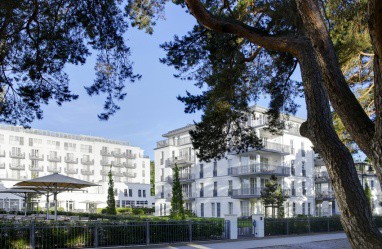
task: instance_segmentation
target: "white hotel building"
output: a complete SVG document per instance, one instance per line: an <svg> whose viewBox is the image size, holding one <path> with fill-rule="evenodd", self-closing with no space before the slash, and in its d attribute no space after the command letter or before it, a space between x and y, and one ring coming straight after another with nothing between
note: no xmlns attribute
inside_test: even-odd
<svg viewBox="0 0 382 249"><path fill-rule="evenodd" d="M191 210L199 217L222 217L226 214L236 214L240 216L249 216L255 213L263 213L264 209L260 199L262 190L271 175L275 175L282 188L287 199L285 203L285 217L292 217L299 214L310 215L323 215L328 216L338 213L338 208L330 187L327 180L322 178L324 168L315 157L310 140L301 136L299 132L299 126L306 120L293 116L289 117L289 124L283 135L274 135L265 130L267 123L264 113L266 109L259 107L254 107L255 113L248 121L250 125L256 128L257 135L263 140L264 147L259 150L250 150L244 153L237 154L231 153L224 159L208 163L199 161L192 146L189 133L195 126L190 125L168 132L162 136L167 139L158 142L155 151L155 212L156 216L169 215L171 207L172 175L174 165L176 162L180 170L180 179L183 190L183 197L186 209ZM380 185L376 182L374 186Z"/></svg>
<svg viewBox="0 0 382 249"><path fill-rule="evenodd" d="M10 188L17 182L54 173L59 173L79 179L95 183L101 186L88 188L84 191L69 192L58 194L58 207L66 211L87 211L94 212L96 208L106 207L108 183L108 174L111 164L114 182L116 206L124 207L128 206L151 207L154 202L154 197L150 196L150 161L142 149L130 145L126 142L116 141L98 137L68 134L34 129L25 129L21 127L0 125L0 189ZM13 194L0 194L0 209L9 210L19 210L22 206L22 200ZM40 207L45 207L46 201L44 196L37 200Z"/></svg>

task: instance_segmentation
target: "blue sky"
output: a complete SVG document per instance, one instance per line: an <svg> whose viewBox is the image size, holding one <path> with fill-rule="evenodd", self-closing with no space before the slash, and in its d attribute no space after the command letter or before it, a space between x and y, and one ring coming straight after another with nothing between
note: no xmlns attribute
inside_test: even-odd
<svg viewBox="0 0 382 249"><path fill-rule="evenodd" d="M164 53L158 46L166 41L170 41L175 34L183 35L192 28L195 23L195 19L179 7L172 4L166 7L166 19L158 21L153 35L149 35L135 29L130 29L127 34L128 44L131 48L132 54L131 59L134 63L134 72L143 75L141 80L132 84L128 82L126 99L120 103L122 109L107 121L98 120L97 115L102 109L104 96L91 97L87 96L83 87L90 84L94 78L94 57L89 58L86 64L82 66L69 66L65 69L71 79L71 89L80 96L78 100L70 103L66 103L60 107L53 102L44 108L44 118L33 123L32 128L78 134L98 136L114 139L128 141L133 145L141 147L153 160L153 150L157 141L162 139L161 135L168 131L200 120L200 114L185 114L183 104L176 99L177 94L183 95L186 90L195 93L199 90L190 82L182 81L173 77L175 70L159 62L159 58L163 57ZM296 116L306 117L305 103L301 100L297 101L302 105ZM258 104L267 107L267 100L262 100ZM299 79L299 71L293 77Z"/></svg>

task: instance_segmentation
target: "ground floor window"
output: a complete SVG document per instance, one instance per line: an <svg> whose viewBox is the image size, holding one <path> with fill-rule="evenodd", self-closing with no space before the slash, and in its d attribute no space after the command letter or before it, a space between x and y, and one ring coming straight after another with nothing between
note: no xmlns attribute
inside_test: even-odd
<svg viewBox="0 0 382 249"><path fill-rule="evenodd" d="M201 217L204 217L204 203L199 204L201 205L200 209L201 207L200 211L201 210L200 216L201 214Z"/></svg>
<svg viewBox="0 0 382 249"><path fill-rule="evenodd" d="M241 216L250 216L250 212L249 201L242 201L240 202L241 208Z"/></svg>

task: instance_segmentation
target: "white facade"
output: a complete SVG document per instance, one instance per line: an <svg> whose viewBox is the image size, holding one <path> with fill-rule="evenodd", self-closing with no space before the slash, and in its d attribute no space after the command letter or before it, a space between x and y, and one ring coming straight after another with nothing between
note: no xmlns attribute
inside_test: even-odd
<svg viewBox="0 0 382 249"><path fill-rule="evenodd" d="M168 215L170 211L172 171L175 161L180 169L180 173L186 209L191 210L199 216L203 217L222 217L226 214L236 214L240 216L249 216L253 214L264 212L260 197L260 192L271 175L275 175L280 183L285 194L288 198L285 204L285 211L287 218L298 214L315 215L314 170L314 155L311 142L307 139L299 135L299 127L304 120L296 117L290 117L288 129L284 130L284 135L273 135L265 130L267 122L264 108L255 107L255 116L248 121L251 126L256 127L257 135L263 139L264 148L260 150L251 150L245 153L237 154L226 154L228 158L208 163L199 161L192 146L189 133L195 126L190 125L167 133L163 135L166 139L158 142L155 151L155 189L156 193L155 212L157 216Z"/></svg>
<svg viewBox="0 0 382 249"><path fill-rule="evenodd" d="M58 195L58 207L67 211L94 211L95 207L101 208L106 206L108 182L108 173L111 164L113 175L117 206L128 206L151 207L155 198L150 196L150 162L142 149L130 145L126 142L115 141L97 137L67 134L55 132L31 129L25 129L21 127L0 125L0 188L9 188L19 181L55 173L59 173L98 184L101 186L88 188L83 192L62 193ZM0 194L0 209L11 210L18 210L22 205L20 198L10 194ZM45 207L45 197L38 200L40 207Z"/></svg>

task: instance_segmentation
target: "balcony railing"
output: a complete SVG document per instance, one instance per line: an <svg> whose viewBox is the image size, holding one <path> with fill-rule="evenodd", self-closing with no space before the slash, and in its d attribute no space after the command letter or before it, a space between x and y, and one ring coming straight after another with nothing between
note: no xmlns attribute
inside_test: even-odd
<svg viewBox="0 0 382 249"><path fill-rule="evenodd" d="M262 150L273 151L283 153L289 154L290 152L290 146L277 143L273 142L271 142L265 141L267 142L263 142L263 146Z"/></svg>
<svg viewBox="0 0 382 249"><path fill-rule="evenodd" d="M118 151L112 151L111 154L113 157L120 158L126 157L126 153Z"/></svg>
<svg viewBox="0 0 382 249"><path fill-rule="evenodd" d="M25 153L14 152L10 151L10 157L13 158L21 159L25 159Z"/></svg>
<svg viewBox="0 0 382 249"><path fill-rule="evenodd" d="M195 175L193 174L180 174L179 176L179 180L182 181L194 181L195 179Z"/></svg>
<svg viewBox="0 0 382 249"><path fill-rule="evenodd" d="M94 165L94 159L91 160L89 159L82 158L81 160L81 164L86 165Z"/></svg>
<svg viewBox="0 0 382 249"><path fill-rule="evenodd" d="M191 138L189 137L183 137L185 138L181 138L177 140L177 145L180 146L188 144L192 143L191 142Z"/></svg>
<svg viewBox="0 0 382 249"><path fill-rule="evenodd" d="M61 173L61 168L52 166L48 166L47 169L48 172L55 173Z"/></svg>
<svg viewBox="0 0 382 249"><path fill-rule="evenodd" d="M9 164L9 168L13 170L25 170L25 165L17 164Z"/></svg>
<svg viewBox="0 0 382 249"><path fill-rule="evenodd" d="M261 197L261 193L264 188L242 188L238 189L233 189L232 192L232 198L259 198ZM282 192L285 197L289 197L290 195L290 189L283 189Z"/></svg>
<svg viewBox="0 0 382 249"><path fill-rule="evenodd" d="M61 162L61 156L57 157L59 156L56 156L48 155L47 158L48 161L53 162Z"/></svg>
<svg viewBox="0 0 382 249"><path fill-rule="evenodd" d="M254 164L244 165L236 167L229 168L228 171L229 175L235 176L248 175L270 175L285 176L289 176L290 174L290 168L286 166L279 166L260 163Z"/></svg>
<svg viewBox="0 0 382 249"><path fill-rule="evenodd" d="M174 146L173 140L171 140L165 139L167 140L162 140L157 142L157 148L161 148L169 146Z"/></svg>
<svg viewBox="0 0 382 249"><path fill-rule="evenodd" d="M126 177L131 178L136 178L136 173L126 172L125 172L122 174Z"/></svg>
<svg viewBox="0 0 382 249"><path fill-rule="evenodd" d="M121 168L119 167L124 167L123 163L122 162L112 161L111 162L112 167L116 167Z"/></svg>
<svg viewBox="0 0 382 249"><path fill-rule="evenodd" d="M124 176L124 172L116 171L114 171L113 174L113 176L119 177L123 177Z"/></svg>
<svg viewBox="0 0 382 249"><path fill-rule="evenodd" d="M66 174L77 174L78 173L78 169L66 168L64 170Z"/></svg>
<svg viewBox="0 0 382 249"><path fill-rule="evenodd" d="M44 160L44 155L36 154L29 154L29 159L32 160L37 160L41 161Z"/></svg>
<svg viewBox="0 0 382 249"><path fill-rule="evenodd" d="M188 156L184 157L176 157L167 159L166 164L169 167L174 167L176 163L179 166L185 166L190 165L194 163L195 157L193 156Z"/></svg>
<svg viewBox="0 0 382 249"><path fill-rule="evenodd" d="M129 159L135 159L136 158L136 154L128 153L126 153L126 158Z"/></svg>
<svg viewBox="0 0 382 249"><path fill-rule="evenodd" d="M197 196L196 197L196 193L190 192L182 192L182 196L184 201L190 201L194 200ZM172 195L172 193L168 193L167 197L165 198L169 201L171 201ZM164 198L164 194L163 197L160 198Z"/></svg>
<svg viewBox="0 0 382 249"><path fill-rule="evenodd" d="M110 162L103 160L100 161L101 166L110 166Z"/></svg>
<svg viewBox="0 0 382 249"><path fill-rule="evenodd" d="M102 170L100 171L101 175L106 175L107 176L108 175L110 170ZM113 176L114 172L114 171L111 172Z"/></svg>
<svg viewBox="0 0 382 249"><path fill-rule="evenodd" d="M103 150L100 150L101 157L102 156L112 156L111 152L107 150L102 149Z"/></svg>
<svg viewBox="0 0 382 249"><path fill-rule="evenodd" d="M5 169L5 163L0 163L0 169Z"/></svg>
<svg viewBox="0 0 382 249"><path fill-rule="evenodd" d="M315 193L315 199L318 200L327 201L325 200L331 201L329 200L334 200L335 198L334 192L330 191L321 191L317 190Z"/></svg>
<svg viewBox="0 0 382 249"><path fill-rule="evenodd" d="M78 164L78 158L66 157L64 159L65 163L74 164Z"/></svg>
<svg viewBox="0 0 382 249"><path fill-rule="evenodd" d="M322 171L324 172L315 172L314 175L315 180L316 184L318 182L329 182L330 180L330 176L329 178L328 172Z"/></svg>
<svg viewBox="0 0 382 249"><path fill-rule="evenodd" d="M123 163L124 167L131 169L135 169L137 167L136 164L131 163L127 162L125 162Z"/></svg>
<svg viewBox="0 0 382 249"><path fill-rule="evenodd" d="M37 166L29 165L29 170L32 171L36 171L40 172L44 171L44 167L42 166Z"/></svg>
<svg viewBox="0 0 382 249"><path fill-rule="evenodd" d="M5 150L1 150L0 153L0 157L5 157L6 153Z"/></svg>
<svg viewBox="0 0 382 249"><path fill-rule="evenodd" d="M81 169L81 174L84 175L94 175L94 170Z"/></svg>

